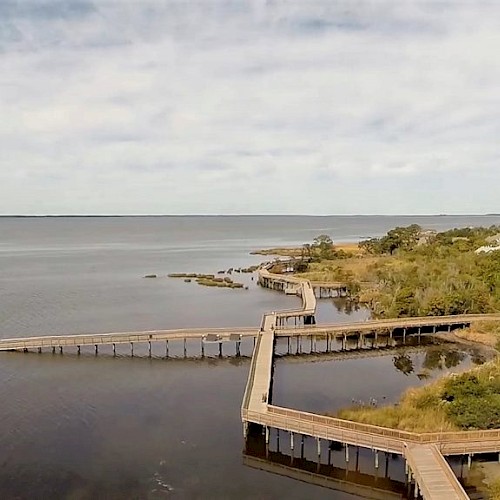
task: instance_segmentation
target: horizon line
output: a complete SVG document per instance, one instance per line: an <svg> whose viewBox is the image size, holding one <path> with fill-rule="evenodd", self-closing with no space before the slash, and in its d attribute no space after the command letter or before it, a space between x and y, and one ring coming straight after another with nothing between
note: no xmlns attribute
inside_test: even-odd
<svg viewBox="0 0 500 500"><path fill-rule="evenodd" d="M281 214L259 214L243 213L221 214L212 213L208 214L112 214L69 214L0 214L0 218L94 218L157 217L458 217L466 216L471 217L500 217L500 213L431 213L427 214L423 213L407 214L403 213L395 214L380 213L370 214L358 213L360 214L311 214L303 213Z"/></svg>

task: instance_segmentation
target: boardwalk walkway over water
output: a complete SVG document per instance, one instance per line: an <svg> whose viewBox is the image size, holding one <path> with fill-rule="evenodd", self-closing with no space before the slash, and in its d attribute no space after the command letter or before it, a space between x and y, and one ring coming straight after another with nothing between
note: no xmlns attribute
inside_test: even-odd
<svg viewBox="0 0 500 500"><path fill-rule="evenodd" d="M94 345L128 344L187 339L201 339L227 341L235 339L235 335L242 338L247 337L255 337L258 333L258 329L254 328L198 328L194 329L156 330L147 331L125 332L94 334L62 335L52 335L22 338L0 339L0 351L47 348Z"/></svg>
<svg viewBox="0 0 500 500"><path fill-rule="evenodd" d="M262 366L269 362L272 364L274 339L275 335L288 336L310 334L329 334L378 330L386 329L392 332L397 328L418 328L433 326L435 332L437 326L468 325L475 321L500 320L500 315L472 315L438 318L418 318L360 323L354 326L336 325L324 327L308 326L298 329L280 329L284 318L315 316L316 300L309 282L300 284L304 309L282 312L277 315L267 316L255 348L241 412L245 437L249 431L250 425L262 426L268 443L271 428L288 432L290 436L290 446L293 454L295 434L316 438L318 445L318 457L321 453L321 440L340 442L345 446L347 460L349 445L365 447L374 450L376 467L378 467L378 452L382 451L400 454L405 458L410 481L414 478L416 497L420 491L425 499L432 500L468 498L442 454L469 454L485 452L498 452L500 448L500 430L417 434L348 421L270 405L270 384L264 392L264 385L268 379L271 384L268 365L261 371ZM265 393L268 403L264 405L264 398L253 397L254 386L259 395ZM276 318L275 324L269 325L271 318Z"/></svg>
<svg viewBox="0 0 500 500"><path fill-rule="evenodd" d="M423 498L431 500L463 500L469 498L450 467L434 443L427 445L421 445L405 446L404 457L406 458L410 473L415 475L416 484L421 488Z"/></svg>
<svg viewBox="0 0 500 500"><path fill-rule="evenodd" d="M45 336L4 339L0 340L0 351L52 348L74 346L94 345L97 353L98 345L112 345L129 343L133 347L134 343L148 343L151 356L151 342L185 339L201 339L203 348L204 342L223 342L232 340L237 343L246 337L254 337L255 344L241 410L241 416L246 436L252 426L262 426L268 443L271 428L289 432L292 452L296 435L311 436L317 440L319 453L321 449L321 440L335 441L344 444L348 456L349 446L361 446L373 450L378 465L378 451L401 454L405 457L410 474L410 478L414 478L425 499L456 499L467 498L442 455L467 455L500 451L500 430L417 434L348 421L275 406L271 404L274 346L276 337L324 336L328 337L358 335L392 335L397 329L409 334L431 328L433 332L443 326L449 329L466 326L479 321L500 321L500 314L395 319L320 326L315 326L316 297L313 286L309 281L281 275L280 280L302 298L302 308L264 314L260 328L205 328L95 334ZM268 269L260 269L258 279L275 279ZM294 328L287 328L290 319L301 326Z"/></svg>

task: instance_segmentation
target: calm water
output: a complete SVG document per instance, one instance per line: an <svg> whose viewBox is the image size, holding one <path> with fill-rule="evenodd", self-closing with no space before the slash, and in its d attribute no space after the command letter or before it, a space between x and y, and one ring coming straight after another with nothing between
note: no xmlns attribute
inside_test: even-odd
<svg viewBox="0 0 500 500"><path fill-rule="evenodd" d="M111 356L31 354L8 353L0 355L0 499L193 498L282 498L284 490L289 498L332 498L332 491L249 468L242 464L243 444L239 411L249 364L248 358L209 359L205 360L163 359L163 346L155 346L154 359L128 357L125 347L115 360ZM392 227L416 222L428 228L443 229L456 226L500 224L500 217L188 217L144 218L52 218L42 219L0 218L0 337L41 334L95 332L189 326L258 325L265 310L293 307L299 300L256 287L250 276L241 275L250 290L209 289L167 278L143 279L144 274L155 273L161 276L178 271L209 272L258 263L262 258L247 254L260 247L305 243L323 232L341 242L379 235ZM277 401L284 396L293 405L316 410L330 409L357 394L360 399L371 391L369 374L374 369L386 382L391 397L417 378L396 371L391 356L347 362L301 363L281 358L277 364ZM343 321L366 317L362 310L347 318L329 301L323 301L318 314L320 321ZM356 497L335 491L334 498L345 499ZM199 354L196 344L187 346L190 353ZM460 363L469 363L467 355Z"/></svg>

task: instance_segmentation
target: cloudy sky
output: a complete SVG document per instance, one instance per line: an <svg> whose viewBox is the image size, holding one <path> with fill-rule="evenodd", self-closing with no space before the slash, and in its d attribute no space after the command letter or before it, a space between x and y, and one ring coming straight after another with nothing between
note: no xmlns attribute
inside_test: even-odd
<svg viewBox="0 0 500 500"><path fill-rule="evenodd" d="M0 0L0 214L93 213L265 213L347 214L360 213L500 213L500 1L322 0L113 0Z"/></svg>

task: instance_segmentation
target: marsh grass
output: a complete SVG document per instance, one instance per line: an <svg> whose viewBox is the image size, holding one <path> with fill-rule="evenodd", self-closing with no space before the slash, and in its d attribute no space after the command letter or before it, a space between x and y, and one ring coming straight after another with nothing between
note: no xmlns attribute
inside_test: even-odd
<svg viewBox="0 0 500 500"><path fill-rule="evenodd" d="M456 332L455 334L459 337L471 341L495 347L498 350L500 350L500 322L496 321L483 321L474 323L468 328Z"/></svg>
<svg viewBox="0 0 500 500"><path fill-rule="evenodd" d="M437 432L458 430L457 426L450 421L445 408L440 402L440 397L444 384L444 379L420 388L412 388L406 391L397 405L384 406L376 408L372 407L353 407L340 410L336 416L340 418L385 427L407 431L420 432Z"/></svg>
<svg viewBox="0 0 500 500"><path fill-rule="evenodd" d="M487 363L459 375L453 374L445 376L423 387L410 389L405 392L397 405L376 408L370 407L353 407L339 410L335 416L343 419L402 430L418 432L438 432L458 430L500 428L500 356Z"/></svg>

